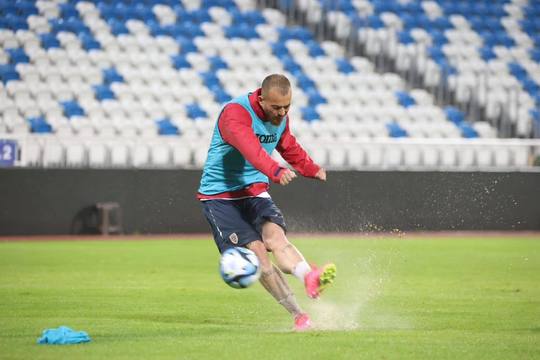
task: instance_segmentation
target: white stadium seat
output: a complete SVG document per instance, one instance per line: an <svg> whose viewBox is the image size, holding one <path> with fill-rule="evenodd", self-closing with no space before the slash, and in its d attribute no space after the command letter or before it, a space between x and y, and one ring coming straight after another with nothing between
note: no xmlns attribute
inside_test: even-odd
<svg viewBox="0 0 540 360"><path fill-rule="evenodd" d="M55 142L49 142L45 144L43 151L43 165L46 167L60 167L64 165L65 159L65 154L63 146L59 143Z"/></svg>
<svg viewBox="0 0 540 360"><path fill-rule="evenodd" d="M86 158L86 149L84 145L80 143L76 143L74 144L70 144L65 146L66 156L66 166L71 167L81 167L85 166Z"/></svg>
<svg viewBox="0 0 540 360"><path fill-rule="evenodd" d="M138 167L147 167L150 163L150 152L148 146L144 144L138 143L132 147L131 158L132 156L132 162L133 166Z"/></svg>
<svg viewBox="0 0 540 360"><path fill-rule="evenodd" d="M110 156L110 163L112 167L128 167L130 164L130 152L127 144L123 143L116 143L111 145Z"/></svg>
<svg viewBox="0 0 540 360"><path fill-rule="evenodd" d="M90 167L97 168L105 167L107 164L107 148L105 144L95 143L90 143L88 146L88 163Z"/></svg>
<svg viewBox="0 0 540 360"><path fill-rule="evenodd" d="M179 144L176 144L172 145L172 162L174 166L179 167L185 167L190 165L191 163L191 152L189 147L185 145Z"/></svg>

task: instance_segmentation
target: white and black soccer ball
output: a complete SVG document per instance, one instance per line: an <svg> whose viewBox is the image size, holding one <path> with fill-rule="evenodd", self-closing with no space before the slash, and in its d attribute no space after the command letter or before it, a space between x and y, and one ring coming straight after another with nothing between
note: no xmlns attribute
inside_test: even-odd
<svg viewBox="0 0 540 360"><path fill-rule="evenodd" d="M231 287L239 289L248 287L257 281L260 276L260 270L259 261L255 253L247 248L238 247L234 247L228 249L222 253L220 261L220 273L223 280Z"/></svg>

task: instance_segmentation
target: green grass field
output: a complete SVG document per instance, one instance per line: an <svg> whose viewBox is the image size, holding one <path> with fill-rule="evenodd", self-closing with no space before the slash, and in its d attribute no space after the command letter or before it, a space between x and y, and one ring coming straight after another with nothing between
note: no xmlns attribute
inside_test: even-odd
<svg viewBox="0 0 540 360"><path fill-rule="evenodd" d="M211 240L171 240L155 239L127 241L0 242L0 359L400 359L540 359L540 238L449 238L407 237L403 239L378 237L308 239L291 236L292 240L312 262L331 260L339 266L335 286L329 288L320 301L308 300L297 280L290 278L300 302L311 314L317 329L306 333L293 333L291 319L258 284L246 290L231 289L222 282L217 271L218 255ZM88 344L60 346L37 345L36 341L43 329L62 325L87 331L93 339Z"/></svg>

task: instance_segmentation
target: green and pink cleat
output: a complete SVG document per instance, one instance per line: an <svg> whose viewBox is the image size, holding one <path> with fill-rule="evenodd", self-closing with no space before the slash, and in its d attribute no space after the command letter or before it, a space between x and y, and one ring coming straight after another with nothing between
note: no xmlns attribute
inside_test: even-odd
<svg viewBox="0 0 540 360"><path fill-rule="evenodd" d="M312 266L312 270L305 276L304 280L306 292L309 297L315 299L319 297L321 292L327 287L332 284L336 276L336 265L332 263L329 263L320 268L314 265Z"/></svg>

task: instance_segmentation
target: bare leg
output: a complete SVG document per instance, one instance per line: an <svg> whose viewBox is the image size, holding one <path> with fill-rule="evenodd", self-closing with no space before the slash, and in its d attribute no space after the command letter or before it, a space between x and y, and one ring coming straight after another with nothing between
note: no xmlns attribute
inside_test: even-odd
<svg viewBox="0 0 540 360"><path fill-rule="evenodd" d="M262 231L263 242L267 249L273 253L277 263L281 270L286 273L291 273L301 281L305 286L307 295L312 298L318 298L322 290L332 283L336 275L336 268L335 264L327 264L320 268L316 268L312 269L297 249L288 241L283 230L280 226L270 222L266 222L263 226Z"/></svg>
<svg viewBox="0 0 540 360"><path fill-rule="evenodd" d="M289 287L280 270L276 266L272 264L268 256L266 248L262 242L263 241L253 241L246 246L254 252L259 259L261 267L261 274L260 281L263 286L288 312L294 316L301 314L302 312L293 293Z"/></svg>
<svg viewBox="0 0 540 360"><path fill-rule="evenodd" d="M280 269L287 274L294 274L303 283L304 276L311 270L311 268L303 256L294 245L289 242L282 228L278 225L271 222L266 222L262 228L262 235L264 244L268 250L272 252Z"/></svg>

